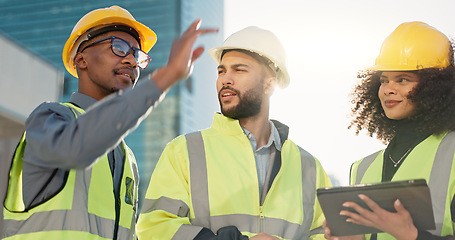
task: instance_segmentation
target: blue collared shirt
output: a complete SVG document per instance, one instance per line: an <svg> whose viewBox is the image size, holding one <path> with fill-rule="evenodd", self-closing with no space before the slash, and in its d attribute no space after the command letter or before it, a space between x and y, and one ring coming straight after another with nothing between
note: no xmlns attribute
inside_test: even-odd
<svg viewBox="0 0 455 240"><path fill-rule="evenodd" d="M271 130L270 138L267 144L258 148L257 149L257 144L255 136L250 132L247 129L243 128L245 134L249 140L251 145L254 152L256 164L257 172L259 187L259 194L261 197L263 191L269 165L272 147L275 147L277 151L281 151L281 147L282 147L278 131L274 125L271 121L269 121Z"/></svg>

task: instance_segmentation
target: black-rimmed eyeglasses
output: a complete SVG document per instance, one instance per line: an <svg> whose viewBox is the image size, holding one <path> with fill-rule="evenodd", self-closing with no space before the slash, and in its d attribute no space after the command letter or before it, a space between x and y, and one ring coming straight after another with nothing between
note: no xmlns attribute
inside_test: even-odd
<svg viewBox="0 0 455 240"><path fill-rule="evenodd" d="M128 42L121 38L113 36L110 36L92 43L84 47L80 52L82 52L86 49L106 40L110 39L111 41L111 49L113 53L117 56L122 57L126 57L132 51L133 51L133 55L136 61L139 68L144 69L146 68L151 60L151 59L143 50L136 48L132 47Z"/></svg>

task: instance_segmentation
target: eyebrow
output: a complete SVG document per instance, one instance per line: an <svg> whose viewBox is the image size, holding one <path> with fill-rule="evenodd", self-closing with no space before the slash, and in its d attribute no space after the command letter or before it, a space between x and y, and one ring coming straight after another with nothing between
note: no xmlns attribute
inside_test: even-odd
<svg viewBox="0 0 455 240"><path fill-rule="evenodd" d="M400 74L396 76L395 77L395 78L406 77L413 77L413 76L407 73L403 73L401 74ZM387 78L387 79L390 77L382 75L381 74L380 79L383 78Z"/></svg>
<svg viewBox="0 0 455 240"><path fill-rule="evenodd" d="M396 77L414 77L412 75L405 73L401 74Z"/></svg>
<svg viewBox="0 0 455 240"><path fill-rule="evenodd" d="M231 68L244 67L249 67L249 65L245 64L235 64L231 66ZM227 68L223 65L219 65L218 68L218 69L222 68L223 69Z"/></svg>

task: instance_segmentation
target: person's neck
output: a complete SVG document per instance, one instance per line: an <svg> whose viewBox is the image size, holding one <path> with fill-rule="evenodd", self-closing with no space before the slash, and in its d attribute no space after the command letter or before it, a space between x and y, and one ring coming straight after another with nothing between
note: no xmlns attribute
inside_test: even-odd
<svg viewBox="0 0 455 240"><path fill-rule="evenodd" d="M396 133L394 138L395 142L399 143L411 141L412 142L416 139L426 138L427 137L432 134L428 133L423 133L418 130L419 126L419 122L414 120L406 119L402 119L400 120L394 120L395 129Z"/></svg>
<svg viewBox="0 0 455 240"><path fill-rule="evenodd" d="M86 78L79 78L78 92L91 97L99 101L113 93L105 89L98 87L92 83L94 82L90 80L86 80ZM89 84L86 83L88 82Z"/></svg>
<svg viewBox="0 0 455 240"><path fill-rule="evenodd" d="M411 132L416 132L417 130L418 122L405 118L407 119L395 120L394 119L394 123L397 134L405 134Z"/></svg>
<svg viewBox="0 0 455 240"><path fill-rule="evenodd" d="M239 119L239 121L240 125L254 135L254 136L256 140L257 148L259 148L267 144L269 140L271 131L270 126L269 120L267 115L262 116L258 114L257 116L248 117L248 118Z"/></svg>

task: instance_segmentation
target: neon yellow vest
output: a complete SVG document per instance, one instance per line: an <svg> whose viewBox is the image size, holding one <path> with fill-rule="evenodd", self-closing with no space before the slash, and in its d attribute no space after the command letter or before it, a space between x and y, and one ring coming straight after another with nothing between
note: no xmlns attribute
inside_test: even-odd
<svg viewBox="0 0 455 240"><path fill-rule="evenodd" d="M4 228L2 234L2 239L44 239L87 240L110 239L114 238L115 220L115 201L113 193L113 180L108 161L107 154L97 159L91 168L79 170L70 170L64 187L50 199L31 209L26 209L22 197L22 159L26 143L25 138L25 132L16 150L10 172L8 189L4 207ZM125 161L120 190L120 216L118 220L118 239L136 239L135 234L138 182L138 175L136 162L131 150L122 142L123 149L125 153ZM63 105L70 107L76 116L85 113L85 111L69 103L63 103Z"/></svg>
<svg viewBox="0 0 455 240"><path fill-rule="evenodd" d="M330 181L317 160L290 140L285 141L281 150L281 167L262 205L260 202L258 181L254 156L250 143L237 121L216 114L212 128L177 138L166 147L152 177L144 202L138 225L138 234L141 239L180 239L197 234L203 226L215 232L223 226L235 225L245 235L251 237L260 232L266 232L282 239L292 239L323 238L321 228L323 217L316 195L317 188L330 186ZM182 188L182 179L189 182ZM174 214L180 218L169 218ZM174 174L178 168L178 175Z"/></svg>
<svg viewBox="0 0 455 240"><path fill-rule="evenodd" d="M455 144L455 131L441 136L432 135L419 144L413 149L399 168L392 179L394 181L417 179L421 178L426 180L430 188L433 208L435 215L436 230L430 230L432 234L440 236L454 235L455 226L451 219L451 205L452 199L455 193L455 174L450 174L455 172L454 156ZM353 164L351 168L351 175L350 180L351 184L368 183L374 183L381 182L383 165L383 157L384 149L363 159ZM378 240L391 239L395 239L391 235L384 233L378 233ZM368 240L371 236L367 235Z"/></svg>

